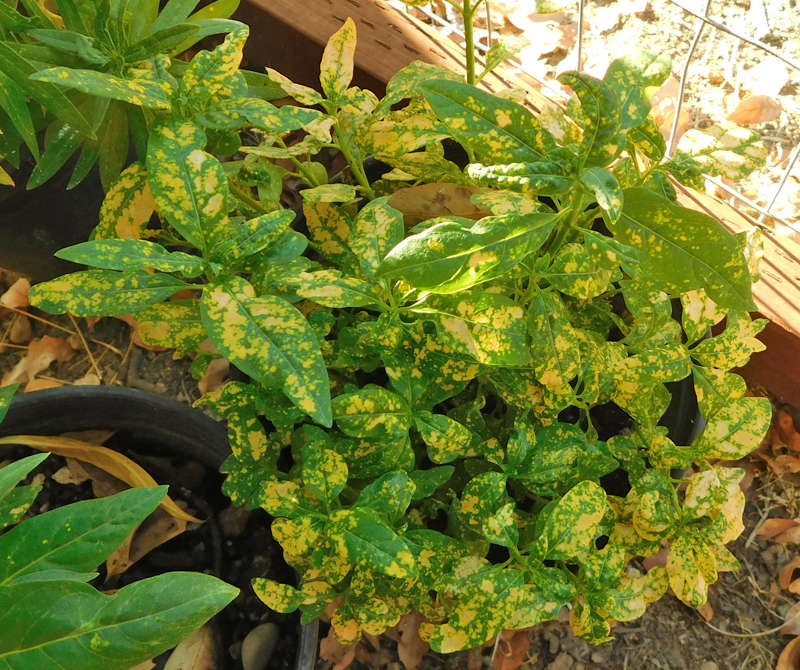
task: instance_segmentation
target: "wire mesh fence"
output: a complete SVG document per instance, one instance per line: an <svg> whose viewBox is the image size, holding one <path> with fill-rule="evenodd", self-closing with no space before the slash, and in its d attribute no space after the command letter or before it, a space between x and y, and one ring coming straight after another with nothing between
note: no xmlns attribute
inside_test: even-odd
<svg viewBox="0 0 800 670"><path fill-rule="evenodd" d="M668 138L667 158L676 151L680 134L678 128L687 99L687 88L698 60L698 45L706 45L706 54L714 41L725 53L726 69L737 73L736 58L742 59L743 49L747 48L783 64L794 73L800 73L800 63L792 54L775 47L770 31L770 13L775 13L776 2L794 6L796 0L751 0L743 18L737 16L733 22L723 20L716 12L724 9L730 14L730 3L719 0L694 0L691 5L678 0L661 0L656 6L657 11L664 12L668 6L679 11L673 17L674 28L672 54L679 66L678 89L674 102L674 114ZM711 187L754 212L753 224L771 232L780 227L800 234L800 220L800 213L788 218L774 210L792 177L800 178L800 136L795 132L786 131L771 140L780 143L783 153L780 173L773 168L769 180L756 187L756 197L745 195L739 184L707 175L703 175ZM410 8L400 0L387 0L401 11L415 12L439 30L442 35L463 42L464 33L458 12L446 2L434 1ZM584 20L584 13L592 0L576 0L574 7L576 41L566 62L581 69L587 52L586 39L591 32ZM496 37L492 19L491 0L484 2L485 15L478 30L475 45L481 55L486 53ZM785 117L792 119L792 126L800 125L800 104L784 105ZM516 63L526 74L534 79L545 89L553 90L553 82L535 72L528 71ZM782 26L794 32L800 31L800 18L796 18L793 26ZM727 47L719 45L721 35L733 40ZM608 0L597 0L597 5L609 5ZM733 76L737 90L740 79Z"/></svg>

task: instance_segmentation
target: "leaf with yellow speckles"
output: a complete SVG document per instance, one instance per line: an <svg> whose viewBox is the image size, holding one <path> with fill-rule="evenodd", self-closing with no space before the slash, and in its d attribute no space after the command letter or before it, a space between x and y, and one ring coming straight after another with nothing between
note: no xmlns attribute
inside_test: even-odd
<svg viewBox="0 0 800 670"><path fill-rule="evenodd" d="M100 220L92 235L93 239L126 238L137 239L141 237L155 209L155 204L148 180L146 169L141 163L134 163L126 168L106 194L100 210Z"/></svg>
<svg viewBox="0 0 800 670"><path fill-rule="evenodd" d="M465 173L474 184L508 190L528 195L538 195L557 196L567 194L574 185L574 179L564 174L564 170L561 165L547 161L517 162L495 165L485 165L481 163L472 163L467 166Z"/></svg>
<svg viewBox="0 0 800 670"><path fill-rule="evenodd" d="M62 67L53 67L34 73L30 78L36 81L46 82L73 89L94 96L122 101L141 107L166 110L170 109L172 90L167 82L143 78L122 78L103 72L91 70Z"/></svg>
<svg viewBox="0 0 800 670"><path fill-rule="evenodd" d="M454 472L454 466L446 465L447 466L435 467L424 470L416 470L408 474L415 486L415 489L412 497L412 501L424 500L433 494L450 480Z"/></svg>
<svg viewBox="0 0 800 670"><path fill-rule="evenodd" d="M556 288L563 293L584 300L589 300L602 294L608 288L612 275L612 271L602 267L583 245L572 243L562 246L559 250L547 272L547 279Z"/></svg>
<svg viewBox="0 0 800 670"><path fill-rule="evenodd" d="M336 202L329 202L305 199L303 203L303 211L312 238L317 245L320 253L342 270L351 274L357 274L359 266L359 261L348 245L351 238L351 222L348 216Z"/></svg>
<svg viewBox="0 0 800 670"><path fill-rule="evenodd" d="M677 597L689 606L697 608L703 605L707 599L708 586L716 581L717 575L714 558L706 544L683 535L673 540L670 544L666 567L670 586Z"/></svg>
<svg viewBox="0 0 800 670"><path fill-rule="evenodd" d="M354 64L354 54L356 46L356 27L354 21L348 17L344 23L330 38L324 50L320 67L320 81L323 91L330 100L337 102L349 85L352 79Z"/></svg>
<svg viewBox="0 0 800 670"><path fill-rule="evenodd" d="M196 54L182 75L180 82L180 94L186 98L189 104L206 106L208 102L215 103L226 97L233 95L243 84L238 69L242 59L242 51L249 32L249 26L240 23L226 36L222 44L211 50L203 50Z"/></svg>
<svg viewBox="0 0 800 670"><path fill-rule="evenodd" d="M760 319L752 320L748 313L744 312L734 311L728 314L724 331L714 337L703 339L692 350L692 356L705 366L723 369L729 369L746 365L752 354L764 350L767 346L755 336L764 329L768 323L766 319Z"/></svg>
<svg viewBox="0 0 800 670"><path fill-rule="evenodd" d="M264 100L257 98L232 98L221 100L195 117L203 126L218 129L238 129L245 125L249 125L269 133L283 133L302 128L307 124L320 119L323 114L319 111L290 106L277 107Z"/></svg>
<svg viewBox="0 0 800 670"><path fill-rule="evenodd" d="M669 55L652 52L640 52L615 59L609 66L602 80L618 97L622 128L632 128L640 126L647 118L650 108L650 104L645 95L645 87L659 86L670 73L671 61Z"/></svg>
<svg viewBox="0 0 800 670"><path fill-rule="evenodd" d="M205 267L205 263L202 258L181 252L169 252L162 246L151 241L128 239L107 239L89 241L61 249L55 253L56 257L76 263L107 270L137 270L152 269L164 272L177 272L189 278L196 277L202 273Z"/></svg>
<svg viewBox="0 0 800 670"><path fill-rule="evenodd" d="M305 487L315 496L327 504L335 500L344 488L348 478L348 468L343 458L336 451L326 448L326 443L312 440L303 445L302 475Z"/></svg>
<svg viewBox="0 0 800 670"><path fill-rule="evenodd" d="M0 166L0 185L5 186L14 186L14 181L7 171Z"/></svg>
<svg viewBox="0 0 800 670"><path fill-rule="evenodd" d="M371 510L359 508L337 510L328 517L336 531L343 537L348 558L352 562L363 562L374 570L391 577L402 578L416 575L416 566L414 558L406 543Z"/></svg>
<svg viewBox="0 0 800 670"><path fill-rule="evenodd" d="M569 613L569 619L571 628L574 635L578 638L597 645L607 642L613 639L610 635L610 625L608 621L596 611L592 605L587 602L576 601Z"/></svg>
<svg viewBox="0 0 800 670"><path fill-rule="evenodd" d="M111 316L138 311L169 297L186 286L184 282L169 275L139 271L88 270L64 275L56 279L35 285L30 291L29 298L32 305L54 314L70 313L76 316Z"/></svg>
<svg viewBox="0 0 800 670"><path fill-rule="evenodd" d="M589 481L585 481L576 485L561 498L548 513L543 526L542 533L537 542L541 548L542 555L549 559L568 559L578 556L589 548L596 538L600 523L608 508L605 492L599 485Z"/></svg>
<svg viewBox="0 0 800 670"><path fill-rule="evenodd" d="M721 309L711 300L703 289L698 289L681 293L680 299L682 307L681 322L689 344L693 344L705 336L711 327L720 321L725 317L726 311Z"/></svg>
<svg viewBox="0 0 800 670"><path fill-rule="evenodd" d="M732 400L725 406L715 413L693 445L696 450L706 458L719 458L729 460L736 460L744 457L756 448L765 435L770 425L772 414L772 407L768 398L756 397L746 397Z"/></svg>
<svg viewBox="0 0 800 670"><path fill-rule="evenodd" d="M305 105L315 105L319 104L323 101L323 97L314 89L300 84L296 84L277 71L268 67L266 69L269 79L276 84L288 95L293 98L298 102Z"/></svg>
<svg viewBox="0 0 800 670"><path fill-rule="evenodd" d="M510 190L492 190L490 191L480 191L472 195L470 199L473 204L487 208L492 214L498 216L512 213L523 215L547 210L545 206L535 197L516 193Z"/></svg>
<svg viewBox="0 0 800 670"><path fill-rule="evenodd" d="M602 81L580 72L563 72L558 78L560 82L573 89L580 102L580 109L575 111L576 120L583 130L583 135L580 148L582 166L605 166L618 156L625 145L625 135L622 131L623 118L619 99L615 90Z"/></svg>
<svg viewBox="0 0 800 670"><path fill-rule="evenodd" d="M391 524L396 524L401 520L412 500L416 489L414 482L404 470L396 470L382 475L363 488L354 506L368 508L382 516Z"/></svg>
<svg viewBox="0 0 800 670"><path fill-rule="evenodd" d="M508 500L508 495L506 489L506 478L503 473L495 472L486 472L472 478L464 487L460 501L454 506L460 520L468 527L478 532L482 531L484 523L492 517Z"/></svg>
<svg viewBox="0 0 800 670"><path fill-rule="evenodd" d="M208 335L219 351L244 372L268 387L277 383L281 384L285 394L302 410L324 425L331 426L330 396L327 371L319 349L319 340L301 312L283 299L269 294L257 298L254 290L244 279L232 276L221 278L205 287L200 305L201 318Z"/></svg>
<svg viewBox="0 0 800 670"><path fill-rule="evenodd" d="M417 412L414 418L415 426L428 447L428 457L435 463L447 463L458 458L466 458L480 455L479 445L481 441L479 436L460 423L442 414L434 414L430 412Z"/></svg>
<svg viewBox="0 0 800 670"><path fill-rule="evenodd" d="M732 401L743 397L747 390L746 382L741 376L721 370L694 365L693 370L694 385L698 403L701 413L705 419L709 420L726 407Z"/></svg>
<svg viewBox="0 0 800 670"><path fill-rule="evenodd" d="M689 155L702 171L709 174L722 176L732 180L740 180L755 170L764 166L768 152L759 133L727 121L702 129L691 129L682 136L678 146L681 152Z"/></svg>
<svg viewBox="0 0 800 670"><path fill-rule="evenodd" d="M300 296L326 306L339 308L382 305L384 301L373 284L353 277L343 277L337 270L317 270L282 277L278 283L292 289Z"/></svg>
<svg viewBox="0 0 800 670"><path fill-rule="evenodd" d="M376 385L370 384L355 392L338 395L332 401L333 414L338 426L347 436L363 438L384 438L396 440L406 436L411 422L410 410L406 402L402 397Z"/></svg>
<svg viewBox="0 0 800 670"><path fill-rule="evenodd" d="M523 310L507 297L492 293L465 292L452 296L431 296L424 302L414 307L413 311L424 315L435 322L440 340L457 352L469 355L480 363L488 365L511 366L526 365L531 361L527 346L527 336Z"/></svg>
<svg viewBox="0 0 800 670"><path fill-rule="evenodd" d="M271 531L274 538L279 542L286 553L296 557L305 557L310 555L317 543L323 531L324 519L316 516L306 515L301 515L296 518L291 519L283 517L272 520Z"/></svg>
<svg viewBox="0 0 800 670"><path fill-rule="evenodd" d="M666 152L666 141L658 126L649 116L639 126L629 129L627 135L629 144L632 144L634 148L656 163L659 163L663 158Z"/></svg>
<svg viewBox="0 0 800 670"><path fill-rule="evenodd" d="M607 216L612 222L616 222L621 216L624 198L622 189L614 176L609 170L601 167L589 167L580 172L580 182L592 192L599 207L606 212Z"/></svg>
<svg viewBox="0 0 800 670"><path fill-rule="evenodd" d="M555 145L554 138L529 111L512 101L502 99L462 82L439 79L426 81L420 90L437 115L457 140L474 153L475 159L482 162L503 163L542 160Z"/></svg>
<svg viewBox="0 0 800 670"><path fill-rule="evenodd" d="M707 517L714 521L715 530L720 530L719 542L726 543L736 539L744 530L742 515L745 504L745 496L739 485L744 473L744 469L715 466L708 470L693 474L689 481L683 503L683 520L695 521Z"/></svg>
<svg viewBox="0 0 800 670"><path fill-rule="evenodd" d="M359 260L360 267L368 277L373 278L377 269L389 251L403 240L405 232L403 216L400 211L389 205L390 196L372 200L360 210L353 224L353 235L348 244Z"/></svg>
<svg viewBox="0 0 800 670"><path fill-rule="evenodd" d="M528 312L528 331L531 337L531 349L537 380L546 387L559 388L569 383L577 374L580 368L579 343L574 329L569 320L569 315L559 295L553 292L539 292L532 302Z"/></svg>
<svg viewBox="0 0 800 670"><path fill-rule="evenodd" d="M446 131L437 121L428 114L411 114L405 110L400 110L383 119L369 124L364 133L356 137L363 153L373 154L383 159L402 156L437 141L444 139L447 135Z"/></svg>
<svg viewBox="0 0 800 670"><path fill-rule="evenodd" d="M195 351L199 343L207 337L206 333L201 321L198 305L198 301L191 301L177 302L162 302L151 306L135 314L139 335L147 345L167 347L175 350L176 354L187 355Z"/></svg>
<svg viewBox="0 0 800 670"><path fill-rule="evenodd" d="M223 230L224 234L217 237L209 252L210 260L219 262L234 261L257 253L272 244L289 226L296 216L292 210L279 209L245 221L233 219L229 219Z"/></svg>
<svg viewBox="0 0 800 670"><path fill-rule="evenodd" d="M303 601L304 597L300 591L289 585L265 578L257 578L252 580L252 588L257 597L268 607L276 612L285 613L289 613L294 612Z"/></svg>
<svg viewBox="0 0 800 670"><path fill-rule="evenodd" d="M396 103L403 99L418 95L421 85L433 79L461 81L461 77L447 68L421 61L414 61L395 72L387 84L386 95L378 107L379 116L384 115Z"/></svg>
<svg viewBox="0 0 800 670"><path fill-rule="evenodd" d="M750 275L744 255L744 238L729 233L720 223L709 216L674 204L646 189L638 188L625 189L623 213L619 221L608 224L616 239L639 250L639 276L646 277L649 284L656 285L662 290L676 293L701 288L722 309L754 310L755 306L752 300Z"/></svg>

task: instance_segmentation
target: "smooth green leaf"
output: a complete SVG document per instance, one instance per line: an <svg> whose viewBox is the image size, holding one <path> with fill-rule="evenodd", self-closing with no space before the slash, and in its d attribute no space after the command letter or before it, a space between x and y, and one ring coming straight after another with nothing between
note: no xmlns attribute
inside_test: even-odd
<svg viewBox="0 0 800 670"><path fill-rule="evenodd" d="M152 269L164 272L178 272L187 277L195 277L203 272L205 264L202 258L181 252L169 252L161 245L146 240L115 239L113 240L95 240L77 244L60 250L55 254L58 258L102 269L117 270L137 270Z"/></svg>

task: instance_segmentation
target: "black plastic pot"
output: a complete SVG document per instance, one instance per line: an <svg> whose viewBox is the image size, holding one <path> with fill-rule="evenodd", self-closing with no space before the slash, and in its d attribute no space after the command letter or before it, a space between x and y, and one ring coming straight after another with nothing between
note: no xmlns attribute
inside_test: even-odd
<svg viewBox="0 0 800 670"><path fill-rule="evenodd" d="M178 456L198 462L216 472L230 452L225 425L210 418L200 411L172 400L141 391L122 387L96 386L74 386L33 392L16 396L0 429L0 435L32 434L51 435L67 432L98 429L115 430L115 438L126 444L136 445L136 450L156 456ZM294 670L313 670L316 660L318 637L318 623L301 626Z"/></svg>

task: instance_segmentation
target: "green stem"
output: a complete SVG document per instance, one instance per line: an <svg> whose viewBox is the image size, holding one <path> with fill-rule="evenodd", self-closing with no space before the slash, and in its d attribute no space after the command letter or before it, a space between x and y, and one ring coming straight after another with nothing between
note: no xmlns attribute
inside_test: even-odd
<svg viewBox="0 0 800 670"><path fill-rule="evenodd" d="M576 183L570 199L570 207L571 209L569 218L558 227L556 233L548 247L548 251L552 253L556 253L570 231L574 229L581 214L581 206L583 202L583 187L580 183Z"/></svg>
<svg viewBox="0 0 800 670"><path fill-rule="evenodd" d="M369 183L364 170L362 160L356 158L347 143L342 141L338 132L334 131L334 138L339 149L347 161L354 176L370 200L375 199L375 194Z"/></svg>
<svg viewBox="0 0 800 670"><path fill-rule="evenodd" d="M466 59L466 75L467 83L474 86L476 82L475 70L474 31L473 26L474 8L469 0L463 0L462 13L464 23Z"/></svg>

